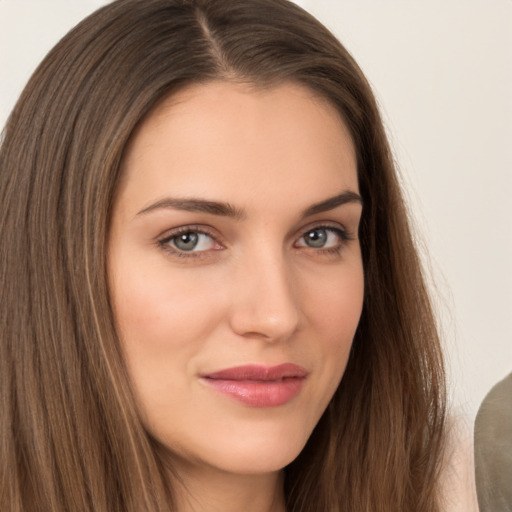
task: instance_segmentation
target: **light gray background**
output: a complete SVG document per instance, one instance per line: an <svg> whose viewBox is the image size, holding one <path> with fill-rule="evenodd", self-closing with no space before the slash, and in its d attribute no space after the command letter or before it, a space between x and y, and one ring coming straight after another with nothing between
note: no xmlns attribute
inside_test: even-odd
<svg viewBox="0 0 512 512"><path fill-rule="evenodd" d="M450 390L454 409L470 418L474 417L477 407L490 387L512 370L512 0L296 0L326 24L354 55L371 82L379 100L417 226L418 238L425 251L425 262L430 271L450 368ZM88 13L107 2L99 0L0 0L0 126L4 125L7 116L33 69L61 36Z"/></svg>

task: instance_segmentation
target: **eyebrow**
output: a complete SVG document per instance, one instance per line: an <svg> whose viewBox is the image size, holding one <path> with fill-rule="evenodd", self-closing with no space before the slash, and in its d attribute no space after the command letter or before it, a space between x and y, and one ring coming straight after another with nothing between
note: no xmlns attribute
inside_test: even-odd
<svg viewBox="0 0 512 512"><path fill-rule="evenodd" d="M173 209L194 212L201 212L213 215L229 217L239 220L246 218L246 212L226 202L222 202L193 198L165 198L152 204L138 212L138 215L146 214L155 210L164 209ZM326 212L348 203L358 203L362 205L362 199L357 193L350 191L345 191L340 194L314 204L303 211L301 217L304 218L320 213Z"/></svg>
<svg viewBox="0 0 512 512"><path fill-rule="evenodd" d="M337 207L349 203L357 203L361 205L364 204L360 195L354 192L350 191L345 191L340 194L315 204L307 208L302 214L302 218L304 218L320 213L326 212L336 208Z"/></svg>
<svg viewBox="0 0 512 512"><path fill-rule="evenodd" d="M239 220L245 218L245 212L228 203L192 198L165 198L139 211L137 215L145 214L158 209L173 209L194 212L201 212L219 216L231 217Z"/></svg>

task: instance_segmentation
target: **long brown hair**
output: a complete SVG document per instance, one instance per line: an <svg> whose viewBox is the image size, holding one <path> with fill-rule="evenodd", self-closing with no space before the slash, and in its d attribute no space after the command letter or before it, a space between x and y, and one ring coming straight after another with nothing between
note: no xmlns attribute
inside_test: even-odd
<svg viewBox="0 0 512 512"><path fill-rule="evenodd" d="M88 17L59 42L34 73L7 122L0 154L0 203L2 207L0 263L0 395L0 509L4 512L87 511L160 512L173 510L172 489L156 447L139 419L116 335L107 284L106 251L110 213L124 150L135 128L158 103L187 84L217 80L235 80L265 87L288 81L304 84L337 107L352 135L357 152L359 183L364 205L360 234L366 285L363 311L344 379L302 453L285 471L285 489L288 511L439 511L436 484L444 437L444 373L436 327L390 151L374 97L360 69L342 45L321 24L293 3L282 0L117 0Z"/></svg>

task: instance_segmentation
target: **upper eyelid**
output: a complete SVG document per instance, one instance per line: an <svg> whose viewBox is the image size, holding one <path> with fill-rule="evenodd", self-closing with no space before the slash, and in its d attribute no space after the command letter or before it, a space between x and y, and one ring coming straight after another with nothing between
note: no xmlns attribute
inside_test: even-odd
<svg viewBox="0 0 512 512"><path fill-rule="evenodd" d="M296 238L295 244L303 238L308 233L315 230L320 229L324 229L328 231L334 232L337 236L341 238L341 244L355 239L352 233L343 227L339 226L335 226L323 224L319 224L321 225L314 226L303 231L302 230L302 235ZM321 248L314 250L322 250Z"/></svg>
<svg viewBox="0 0 512 512"><path fill-rule="evenodd" d="M192 224L188 225L184 225L168 229L156 237L160 240L170 239L182 233L193 232L201 233L212 237L217 240L224 237L219 235L217 230L211 227L200 224ZM313 229L323 228L336 230L347 231L346 227L342 223L335 221L315 221L296 230L294 236L300 237L309 231Z"/></svg>
<svg viewBox="0 0 512 512"><path fill-rule="evenodd" d="M157 237L157 240L161 243L166 242L179 235L184 233L191 232L203 234L209 236L217 242L222 243L219 236L215 233L213 229L203 225L184 225L178 227L167 230Z"/></svg>
<svg viewBox="0 0 512 512"><path fill-rule="evenodd" d="M200 224L191 224L189 225L184 225L169 229L166 230L156 237L160 241L168 240L182 233L193 232L204 234L211 237L221 244L224 237L221 236L216 229L206 225ZM321 220L312 222L297 229L292 237L296 237L299 238L309 231L315 229L323 228L336 230L346 232L350 232L343 224L338 221L323 221Z"/></svg>
<svg viewBox="0 0 512 512"><path fill-rule="evenodd" d="M350 234L350 230L343 224L337 221L316 221L304 227L302 227L297 231L296 237L299 238L310 231L317 229L322 229L320 228L329 229L335 231L340 231L347 234Z"/></svg>

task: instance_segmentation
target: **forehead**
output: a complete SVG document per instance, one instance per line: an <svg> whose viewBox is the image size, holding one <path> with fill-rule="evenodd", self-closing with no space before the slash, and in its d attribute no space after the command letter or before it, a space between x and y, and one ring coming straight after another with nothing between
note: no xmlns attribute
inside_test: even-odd
<svg viewBox="0 0 512 512"><path fill-rule="evenodd" d="M302 86L289 83L270 88L260 88L220 81L188 87L164 101L145 119L134 135L125 155L123 166L124 186L129 183L140 192L146 189L177 190L180 195L232 194L234 190L241 199L245 190L250 197L260 194L275 197L269 190L286 190L288 194L304 195L307 190L317 190L318 195L332 195L332 190L358 189L355 150L350 134L337 110L328 102Z"/></svg>

